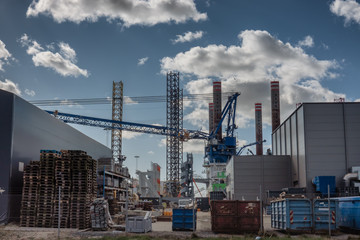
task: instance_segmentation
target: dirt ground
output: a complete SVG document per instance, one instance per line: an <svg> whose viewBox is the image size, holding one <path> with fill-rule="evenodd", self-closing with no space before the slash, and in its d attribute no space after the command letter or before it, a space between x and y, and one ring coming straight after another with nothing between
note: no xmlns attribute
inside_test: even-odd
<svg viewBox="0 0 360 240"><path fill-rule="evenodd" d="M53 239L57 239L58 234L58 230L53 228L32 228L20 227L15 224L9 224L5 226L0 226L0 240L37 240L44 239L48 240ZM111 230L104 232L87 230L67 229L60 229L60 239L100 239L105 236L122 237L142 236L146 234L131 234L120 231ZM152 224L152 232L147 233L146 236L164 239L185 239L194 237L193 232L191 231L180 231L172 232L172 222L156 222ZM209 212L198 212L197 219L197 223L196 236L206 238L232 238L235 236L223 234L214 234L211 230L211 218ZM288 235L271 229L271 221L270 216L264 216L264 229L268 238L276 237L277 238L288 238ZM360 239L360 235L337 234L339 235L332 236L332 239L344 240L353 239ZM326 238L326 236L310 235L294 235L293 238L301 239L304 238ZM250 238L255 239L256 235Z"/></svg>

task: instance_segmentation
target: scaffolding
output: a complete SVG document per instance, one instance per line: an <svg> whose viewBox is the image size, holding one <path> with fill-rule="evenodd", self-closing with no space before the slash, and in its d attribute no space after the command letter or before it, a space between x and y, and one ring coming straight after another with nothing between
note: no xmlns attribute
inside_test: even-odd
<svg viewBox="0 0 360 240"><path fill-rule="evenodd" d="M113 82L112 104L112 120L121 121L122 121L123 111L123 82L121 81L119 82ZM111 141L111 147L112 151L113 163L120 164L121 167L124 160L124 158L121 154L122 148L122 130L118 129L112 128Z"/></svg>
<svg viewBox="0 0 360 240"><path fill-rule="evenodd" d="M167 195L174 197L178 196L180 189L179 177L180 173L180 164L183 158L183 144L177 136L167 136L166 141L166 189ZM166 126L169 128L176 129L180 133L183 128L183 93L182 88L180 91L179 82L179 73L168 72L167 75L167 119Z"/></svg>

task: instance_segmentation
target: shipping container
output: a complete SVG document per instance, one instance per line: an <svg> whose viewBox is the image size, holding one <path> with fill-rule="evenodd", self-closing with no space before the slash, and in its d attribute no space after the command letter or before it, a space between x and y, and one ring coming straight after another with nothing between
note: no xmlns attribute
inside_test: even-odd
<svg viewBox="0 0 360 240"><path fill-rule="evenodd" d="M196 228L196 209L190 209L176 208L178 209L173 209L172 216L172 230L195 230Z"/></svg>
<svg viewBox="0 0 360 240"><path fill-rule="evenodd" d="M306 199L295 199L289 198L285 199L271 202L272 211L271 216L271 225L273 228L290 231L312 231L312 205L310 200Z"/></svg>
<svg viewBox="0 0 360 240"><path fill-rule="evenodd" d="M332 199L330 201L330 210L329 208L329 204L328 199L317 199L313 200L313 230L318 231L328 231L329 227L329 214L330 216L330 227L331 231L336 230L336 200Z"/></svg>
<svg viewBox="0 0 360 240"><path fill-rule="evenodd" d="M211 201L211 219L212 231L216 233L227 233L231 234L235 233L256 232L260 230L260 225L261 221L260 214L260 201L234 201L224 200L222 201Z"/></svg>
<svg viewBox="0 0 360 240"><path fill-rule="evenodd" d="M348 229L360 231L360 197L343 197L341 198L336 198L337 202L337 218L336 216L337 227L341 228L342 229Z"/></svg>

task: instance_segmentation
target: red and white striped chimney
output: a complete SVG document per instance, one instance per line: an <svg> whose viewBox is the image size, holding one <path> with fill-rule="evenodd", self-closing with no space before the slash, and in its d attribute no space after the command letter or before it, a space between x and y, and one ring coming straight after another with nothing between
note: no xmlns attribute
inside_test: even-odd
<svg viewBox="0 0 360 240"><path fill-rule="evenodd" d="M209 135L214 129L214 103L209 103Z"/></svg>
<svg viewBox="0 0 360 240"><path fill-rule="evenodd" d="M213 93L214 111L214 129L216 129L221 120L222 104L221 103L221 83L220 81L216 81L214 82L213 83ZM220 142L222 138L222 129L220 125L220 128L217 134L217 137L216 137Z"/></svg>
<svg viewBox="0 0 360 240"><path fill-rule="evenodd" d="M272 119L272 131L274 131L280 124L280 104L279 85L279 81L271 81L271 101Z"/></svg>
<svg viewBox="0 0 360 240"><path fill-rule="evenodd" d="M260 103L255 103L255 124L256 140L259 144L256 145L256 155L263 155L263 147L262 140L263 142L262 125L262 104Z"/></svg>

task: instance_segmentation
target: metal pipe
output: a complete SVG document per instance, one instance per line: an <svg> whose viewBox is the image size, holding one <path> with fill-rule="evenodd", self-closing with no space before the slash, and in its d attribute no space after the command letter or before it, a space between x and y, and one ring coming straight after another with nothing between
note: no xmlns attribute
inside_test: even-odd
<svg viewBox="0 0 360 240"><path fill-rule="evenodd" d="M343 178L343 179L345 182L346 187L349 187L350 185L350 181L354 179L358 179L358 175L359 173L357 172L355 173L347 173Z"/></svg>

